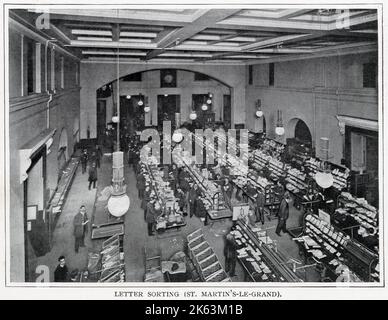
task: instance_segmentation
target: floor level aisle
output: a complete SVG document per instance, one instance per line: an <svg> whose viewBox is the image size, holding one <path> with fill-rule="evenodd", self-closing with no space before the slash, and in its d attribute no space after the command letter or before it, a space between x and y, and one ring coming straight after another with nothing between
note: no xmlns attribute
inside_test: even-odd
<svg viewBox="0 0 388 320"><path fill-rule="evenodd" d="M198 217L186 217L187 225L178 230L174 229L151 237L147 235L147 226L136 186L136 179L133 167L125 164L125 179L127 186L127 192L131 201L130 208L124 218L125 235L123 244L124 248L126 282L143 282L145 272L145 256L160 254L162 260L168 260L174 253L184 250L187 235L201 227L206 240L214 250L223 266L225 266L223 250L224 246L224 237L231 227L233 222L226 220L217 221L206 226ZM79 167L72 185L63 211L60 216L54 232L52 250L44 256L37 259L36 265L46 265L50 267L50 279L53 279L53 273L59 256L64 255L70 271L75 269L84 270L87 266L89 252L100 252L102 240L91 240L91 224L88 234L85 238L85 247L80 249L77 255L74 250L73 219L82 204L86 206L92 224L99 225L116 219L109 215L107 207L107 199L102 197L103 190L111 184L112 163L110 154L105 154L102 159L101 166L98 170L98 178L97 189L88 190L88 175L82 173ZM277 220L266 220L264 227L267 231L270 238L275 241L279 250L289 258L300 259L298 247L289 234L284 234L280 237L275 234ZM301 212L292 207L290 211L290 216L287 227L291 228L299 225ZM236 275L231 281L240 282L246 281L242 267L237 263L236 270ZM315 273L309 270L306 274L307 280L311 281L316 278Z"/></svg>
<svg viewBox="0 0 388 320"><path fill-rule="evenodd" d="M75 239L73 235L73 221L74 217L78 212L81 205L85 205L89 219L91 218L96 196L96 189L88 190L88 173L82 174L81 166L79 166L70 190L63 210L59 217L53 234L51 251L45 255L36 259L36 263L30 265L31 268L30 273L32 279L36 278L34 267L41 265L45 265L49 267L50 273L50 280L53 281L55 268L58 263L58 257L64 255L66 259L66 263L70 271L77 269L79 270L84 269L87 265L89 249L93 247L89 236L90 231L85 238L85 247L81 247L78 253L75 253L74 244L75 246Z"/></svg>

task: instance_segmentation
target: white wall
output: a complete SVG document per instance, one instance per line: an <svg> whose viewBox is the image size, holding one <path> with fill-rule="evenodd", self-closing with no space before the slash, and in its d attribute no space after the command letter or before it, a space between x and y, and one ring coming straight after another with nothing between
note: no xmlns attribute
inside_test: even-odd
<svg viewBox="0 0 388 320"><path fill-rule="evenodd" d="M203 73L220 81L231 87L232 103L232 124L245 123L245 67L241 65L181 64L177 65L155 64L133 64L121 63L119 77L133 73L151 70L170 68L199 72ZM86 138L86 129L89 124L91 131L91 138L96 138L96 90L105 85L117 79L117 73L115 64L109 63L87 63L81 63L81 138ZM187 91L181 87L182 96L189 97L193 93L208 93L207 86L201 88L196 86L186 87ZM184 85L188 85L187 80L182 80L185 78L184 73L178 74L178 87L181 80ZM159 74L151 80L155 90L159 85ZM156 95L154 93L149 100L150 106L156 105ZM184 107L187 102L187 98L181 99L181 106ZM159 93L168 88L159 88ZM181 114L183 118L188 115ZM148 72L145 74L152 74Z"/></svg>
<svg viewBox="0 0 388 320"><path fill-rule="evenodd" d="M344 115L374 120L378 120L377 89L363 88L362 77L362 64L369 62L377 62L377 53L368 53L295 61L275 63L275 83L273 87L268 87L268 64L253 65L253 84L246 87L247 124L248 128L254 130L259 120L254 116L255 110L255 102L261 98L263 112L266 118L267 134L275 139L275 130L278 109L283 111L283 124L287 129L287 124L294 118L302 119L308 126L312 135L313 143L319 147L319 141L321 137L328 137L330 141L330 152L333 157L332 162L339 164L343 154L344 137L340 134L336 115ZM294 133L287 132L280 140L284 143L286 137L292 137Z"/></svg>
<svg viewBox="0 0 388 320"><path fill-rule="evenodd" d="M182 122L189 120L189 116L191 108L193 94L206 94L210 92L213 94L212 105L213 110L216 116L216 121L222 120L223 114L223 95L230 95L230 89L225 85L215 80L205 81L194 81L194 73L177 69L177 88L160 88L160 71L156 70L142 73L142 81L134 82L120 81L120 96L135 95L141 94L148 97L149 105L151 109L152 125L157 125L158 121L157 116L157 96L166 94L175 95L180 95L181 117ZM107 109L111 110L106 113L112 115L113 106L111 97L108 97ZM117 93L117 82L113 82L113 91ZM108 123L112 117L107 117L107 121Z"/></svg>

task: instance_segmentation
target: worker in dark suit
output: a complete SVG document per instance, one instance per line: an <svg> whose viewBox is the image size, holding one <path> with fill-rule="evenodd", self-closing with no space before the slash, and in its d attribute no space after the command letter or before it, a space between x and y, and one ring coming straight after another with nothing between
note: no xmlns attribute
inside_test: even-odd
<svg viewBox="0 0 388 320"><path fill-rule="evenodd" d="M157 217L160 215L160 206L159 202L152 200L147 204L146 211L146 220L147 224L148 234L150 236L154 235L154 227L157 220L156 221Z"/></svg>
<svg viewBox="0 0 388 320"><path fill-rule="evenodd" d="M88 189L90 190L93 183L93 187L94 189L96 188L97 176L97 171L96 164L94 163L92 163L89 169L89 175L88 179L89 183Z"/></svg>
<svg viewBox="0 0 388 320"><path fill-rule="evenodd" d="M140 200L142 200L144 195L145 185L145 179L143 174L139 174L137 177L137 182L138 196Z"/></svg>
<svg viewBox="0 0 388 320"><path fill-rule="evenodd" d="M68 269L66 265L65 258L64 256L60 256L58 259L58 261L59 263L54 272L54 282L65 282L69 281L69 273Z"/></svg>
<svg viewBox="0 0 388 320"><path fill-rule="evenodd" d="M103 155L101 148L99 145L96 145L95 152L95 159L97 167L98 168L100 168L101 159Z"/></svg>
<svg viewBox="0 0 388 320"><path fill-rule="evenodd" d="M264 212L265 200L265 196L263 192L259 191L257 192L256 203L255 213L256 215L256 221L260 221L264 226Z"/></svg>
<svg viewBox="0 0 388 320"><path fill-rule="evenodd" d="M233 235L230 233L226 234L224 250L225 262L225 270L231 278L235 276L235 269L237 258L237 253L236 251L238 246L235 240Z"/></svg>
<svg viewBox="0 0 388 320"><path fill-rule="evenodd" d="M187 210L185 210L186 201L186 197L185 194L182 189L178 187L176 190L175 195L175 196L178 200L179 210L184 213L182 214L185 216L187 216Z"/></svg>
<svg viewBox="0 0 388 320"><path fill-rule="evenodd" d="M81 162L82 169L82 173L83 175L86 171L88 160L88 154L86 148L82 153L80 158Z"/></svg>
<svg viewBox="0 0 388 320"><path fill-rule="evenodd" d="M195 183L192 188L190 190L188 196L188 204L189 216L192 217L195 212L196 198L197 200L198 194L198 187Z"/></svg>
<svg viewBox="0 0 388 320"><path fill-rule="evenodd" d="M278 215L278 223L276 229L276 234L281 237L280 231L283 231L283 234L287 232L286 226L286 222L289 216L289 203L291 202L291 198L289 193L290 192L286 191L280 204Z"/></svg>
<svg viewBox="0 0 388 320"><path fill-rule="evenodd" d="M75 239L75 252L78 253L79 247L83 247L85 246L84 241L85 234L87 233L88 227L87 229L88 218L85 206L81 205L79 212L74 216L73 223L73 232Z"/></svg>

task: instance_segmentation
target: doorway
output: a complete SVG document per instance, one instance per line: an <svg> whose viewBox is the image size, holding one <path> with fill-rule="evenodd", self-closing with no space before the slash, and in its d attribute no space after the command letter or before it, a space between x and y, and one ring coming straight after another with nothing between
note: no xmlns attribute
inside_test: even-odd
<svg viewBox="0 0 388 320"><path fill-rule="evenodd" d="M46 201L45 193L46 187L46 147L44 146L31 159L32 163L28 171L28 177L24 183L24 218L25 252L25 259L26 281L34 281L31 276L35 273L36 265L36 258L45 255L50 249L50 242L48 229L49 223L49 218L45 209Z"/></svg>
<svg viewBox="0 0 388 320"><path fill-rule="evenodd" d="M97 102L97 134L98 144L103 144L103 140L105 135L106 121L106 100L98 99Z"/></svg>
<svg viewBox="0 0 388 320"><path fill-rule="evenodd" d="M299 119L296 124L295 127L295 139L306 145L311 146L312 142L312 137L310 131L308 127L304 121Z"/></svg>
<svg viewBox="0 0 388 320"><path fill-rule="evenodd" d="M231 127L231 95L223 95L223 121L225 129L230 129Z"/></svg>
<svg viewBox="0 0 388 320"><path fill-rule="evenodd" d="M180 113L180 95L174 95L167 94L163 95L158 95L157 97L158 119L158 128L161 129L163 125L163 121L171 121L172 128L175 128L177 124L176 123L175 115L176 113Z"/></svg>
<svg viewBox="0 0 388 320"><path fill-rule="evenodd" d="M143 95L132 95L130 96L120 96L120 122L122 125L121 129L128 133L132 135L137 131L143 130L145 126L145 113L144 108L147 104L147 98Z"/></svg>

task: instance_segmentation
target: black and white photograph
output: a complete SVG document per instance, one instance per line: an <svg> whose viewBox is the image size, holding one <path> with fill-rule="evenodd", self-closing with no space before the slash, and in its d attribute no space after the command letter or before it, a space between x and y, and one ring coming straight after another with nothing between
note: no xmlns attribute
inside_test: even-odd
<svg viewBox="0 0 388 320"><path fill-rule="evenodd" d="M63 1L3 1L2 6L2 148L1 227L2 246L1 273L3 290L35 290L50 299L50 293L70 288L74 298L89 299L103 289L108 298L152 298L187 299L292 298L288 290L294 288L300 296L318 297L321 289L339 296L351 291L355 296L366 290L379 298L388 297L385 291L384 236L384 135L383 4L373 2L283 3L239 2L190 3L158 2L78 3Z"/></svg>

